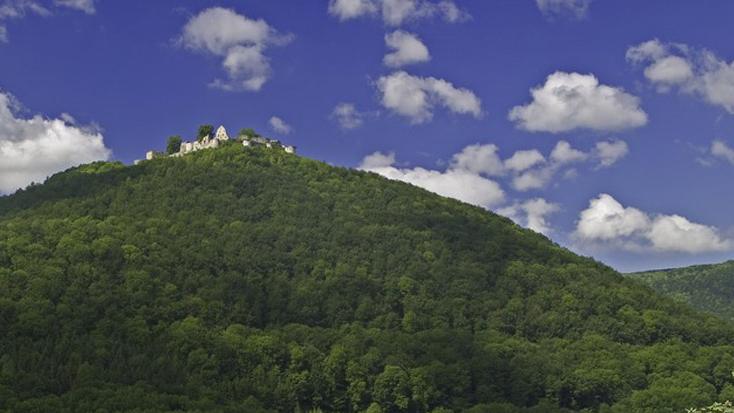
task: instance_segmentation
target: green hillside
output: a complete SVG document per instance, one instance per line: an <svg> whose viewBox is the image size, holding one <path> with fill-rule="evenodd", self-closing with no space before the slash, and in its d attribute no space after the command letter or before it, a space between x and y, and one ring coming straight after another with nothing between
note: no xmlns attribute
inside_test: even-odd
<svg viewBox="0 0 734 413"><path fill-rule="evenodd" d="M720 264L691 266L683 268L636 273L630 275L640 280L662 294L670 296L697 309L715 314L729 321L734 321L734 261L729 261Z"/></svg>
<svg viewBox="0 0 734 413"><path fill-rule="evenodd" d="M369 173L334 167L280 151L231 145L178 158L157 159L132 166L103 162L72 169L0 201L0 412L160 412L175 411L268 412L536 412L683 412L685 407L709 405L720 399L734 399L734 327L669 299L597 262L577 256L495 214Z"/></svg>

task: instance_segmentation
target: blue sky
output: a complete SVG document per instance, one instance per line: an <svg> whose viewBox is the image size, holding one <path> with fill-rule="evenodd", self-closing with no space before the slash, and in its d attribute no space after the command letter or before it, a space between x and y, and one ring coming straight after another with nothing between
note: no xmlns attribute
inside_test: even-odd
<svg viewBox="0 0 734 413"><path fill-rule="evenodd" d="M733 2L726 0L695 1L575 0L360 0L286 1L242 0L204 1L0 0L0 133L0 192L9 192L72 165L101 158L132 162L149 149L162 149L169 134L191 138L200 123L223 124L232 132L247 126L297 146L301 155L339 165L367 169L506 214L521 224L542 231L557 242L625 271L720 261L734 257L734 221L729 207L734 201L734 55ZM275 131L271 122L273 116L284 122Z"/></svg>

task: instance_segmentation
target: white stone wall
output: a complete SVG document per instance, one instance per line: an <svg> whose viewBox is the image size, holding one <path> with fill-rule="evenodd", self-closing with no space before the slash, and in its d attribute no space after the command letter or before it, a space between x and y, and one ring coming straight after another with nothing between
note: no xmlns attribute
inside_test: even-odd
<svg viewBox="0 0 734 413"><path fill-rule="evenodd" d="M208 135L199 141L187 142L182 142L178 152L170 155L173 157L179 157L189 153L204 149L217 148L224 142L230 139L224 127L220 126L216 131L214 139ZM294 154L296 150L295 146L285 145L278 141L261 137L257 137L250 139L245 138L242 142L243 146L248 147L258 145L264 145L268 148L279 147L288 153ZM152 160L157 156L153 150L146 153L146 160Z"/></svg>
<svg viewBox="0 0 734 413"><path fill-rule="evenodd" d="M229 140L229 137L224 126L220 126L217 130L215 135L215 139L219 141L225 141Z"/></svg>

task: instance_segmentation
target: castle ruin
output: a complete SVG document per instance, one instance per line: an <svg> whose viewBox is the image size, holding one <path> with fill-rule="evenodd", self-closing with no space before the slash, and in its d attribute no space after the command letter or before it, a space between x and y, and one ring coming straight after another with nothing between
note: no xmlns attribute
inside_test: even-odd
<svg viewBox="0 0 734 413"><path fill-rule="evenodd" d="M224 126L219 126L216 131L214 137L207 135L200 139L190 142L186 141L182 142L178 152L166 155L155 151L148 151L146 154L146 160L151 160L160 157L178 157L201 150L218 148L221 144L230 140L230 138ZM241 136L235 139L241 142L244 147L264 146L268 148L280 148L288 153L295 154L296 148L293 146L284 144L277 140L258 136Z"/></svg>

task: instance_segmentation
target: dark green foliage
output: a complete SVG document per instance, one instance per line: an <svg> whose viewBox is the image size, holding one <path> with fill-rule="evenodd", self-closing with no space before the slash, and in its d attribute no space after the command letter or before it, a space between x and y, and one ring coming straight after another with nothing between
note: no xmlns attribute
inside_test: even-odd
<svg viewBox="0 0 734 413"><path fill-rule="evenodd" d="M254 129L250 128L244 128L239 131L238 136L239 137L251 138L260 136Z"/></svg>
<svg viewBox="0 0 734 413"><path fill-rule="evenodd" d="M706 406L733 391L734 331L728 324L668 299L594 261L577 256L495 214L367 173L338 168L275 150L228 145L178 158L158 159L131 167L100 163L74 168L0 202L0 412L111 412L218 411L225 412L308 411L552 413L583 410L605 412L680 412L682 406Z"/></svg>
<svg viewBox="0 0 734 413"><path fill-rule="evenodd" d="M167 141L167 149L166 151L168 155L173 154L179 152L181 146L182 140L182 138L177 135L173 135L175 136L170 136Z"/></svg>
<svg viewBox="0 0 734 413"><path fill-rule="evenodd" d="M724 263L711 265L699 265L676 269L653 271L631 274L629 275L640 280L662 294L670 296L677 300L684 302L697 309L715 314L729 321L734 321L734 261L729 261Z"/></svg>
<svg viewBox="0 0 734 413"><path fill-rule="evenodd" d="M214 132L214 129L212 125L208 124L204 124L204 125L199 126L197 134L197 140L201 140L205 137L208 136L212 136Z"/></svg>

